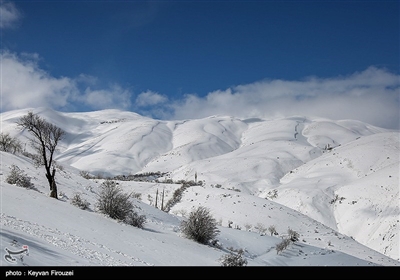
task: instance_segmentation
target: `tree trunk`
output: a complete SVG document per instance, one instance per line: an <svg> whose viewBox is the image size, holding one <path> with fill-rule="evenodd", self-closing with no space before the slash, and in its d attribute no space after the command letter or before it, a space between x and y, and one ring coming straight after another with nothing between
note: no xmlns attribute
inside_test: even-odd
<svg viewBox="0 0 400 280"><path fill-rule="evenodd" d="M158 190L157 188L156 194L155 207L158 208L157 206L158 198Z"/></svg>
<svg viewBox="0 0 400 280"><path fill-rule="evenodd" d="M164 190L163 188L162 196L161 209L163 212L164 210L164 204L163 206L164 200Z"/></svg>
<svg viewBox="0 0 400 280"><path fill-rule="evenodd" d="M46 170L46 175L47 181L49 184L50 190L50 192L53 187L54 175L56 171L53 168L53 173L50 173L50 167L45 166Z"/></svg>
<svg viewBox="0 0 400 280"><path fill-rule="evenodd" d="M52 197L58 199L57 190L57 186L55 180L55 171L56 171L54 167L52 172L53 173L49 176L46 173L46 177L48 177L48 180L50 176L51 182L50 187L50 197Z"/></svg>
<svg viewBox="0 0 400 280"><path fill-rule="evenodd" d="M57 191L57 187L55 181L53 181L53 184L52 189L50 193L50 197L52 197L58 199Z"/></svg>

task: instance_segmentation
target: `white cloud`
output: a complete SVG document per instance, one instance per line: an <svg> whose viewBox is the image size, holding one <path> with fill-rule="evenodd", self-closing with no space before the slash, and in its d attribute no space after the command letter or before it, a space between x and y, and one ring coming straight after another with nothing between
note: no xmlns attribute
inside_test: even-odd
<svg viewBox="0 0 400 280"><path fill-rule="evenodd" d="M110 89L93 90L89 87L85 90L84 94L79 97L79 98L84 104L89 106L94 109L118 108L121 109L129 109L131 105L130 96L131 94L129 90L124 89L117 85L113 85Z"/></svg>
<svg viewBox="0 0 400 280"><path fill-rule="evenodd" d="M148 90L146 91L141 93L137 96L136 100L136 104L138 107L142 107L155 105L166 102L169 99L164 95L162 95L156 92L155 92Z"/></svg>
<svg viewBox="0 0 400 280"><path fill-rule="evenodd" d="M67 105L69 98L76 94L76 89L74 81L65 77L55 78L39 68L37 63L38 59L37 55L32 55L31 58L35 57L35 59L24 60L9 52L3 52L1 55L1 92L2 110L7 110L31 107L47 106L59 108Z"/></svg>
<svg viewBox="0 0 400 280"><path fill-rule="evenodd" d="M65 77L55 78L39 67L38 62L40 59L37 54L22 54L18 56L5 50L1 55L1 111L5 111L30 107L48 107L67 110L81 105L85 105L92 109L105 109L112 108L127 109L131 106L130 95L130 91L122 88L118 84L113 85L106 89L93 89L87 86L82 94L79 90L79 86L85 85L95 86L97 82L96 78L91 76L82 74L75 78L69 78Z"/></svg>
<svg viewBox="0 0 400 280"><path fill-rule="evenodd" d="M3 2L3 0L0 4L0 29L11 28L15 27L15 26L19 21L22 16L21 13L14 4L15 3L7 2Z"/></svg>
<svg viewBox="0 0 400 280"><path fill-rule="evenodd" d="M193 94L187 95L181 100L175 102L172 106L174 113L171 118L180 119L205 117L211 115L231 115L244 118L257 117L268 118L299 115L325 117L333 119L356 119L387 128L399 128L399 98L400 80L399 76L374 67L370 67L364 71L355 73L349 76L324 79L315 77L311 77L300 81L266 80L222 90L211 92L206 97L199 97Z"/></svg>
<svg viewBox="0 0 400 280"><path fill-rule="evenodd" d="M400 128L399 121L400 77L383 69L371 67L361 72L357 72L349 76L341 76L333 78L309 77L300 81L272 80L265 80L221 90L212 91L203 97L188 93L178 100L172 100L162 94L148 90L139 94L136 99L134 104L131 103L132 92L115 84L105 89L96 87L99 83L96 77L82 74L75 78L61 77L55 78L38 66L40 58L37 54L23 54L19 56L4 50L1 56L1 111L32 107L50 107L56 109L67 110L74 109L79 106L85 106L84 110L116 108L126 110L137 109L138 113L163 119L189 119L206 117L212 115L228 115L244 118L258 117L263 118L272 118L296 115L323 117L334 119L355 119L386 128Z"/></svg>

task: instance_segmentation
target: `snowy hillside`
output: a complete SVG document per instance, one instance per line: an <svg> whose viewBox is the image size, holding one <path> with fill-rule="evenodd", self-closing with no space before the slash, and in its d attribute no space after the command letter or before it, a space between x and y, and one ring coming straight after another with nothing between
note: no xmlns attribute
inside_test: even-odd
<svg viewBox="0 0 400 280"><path fill-rule="evenodd" d="M29 245L29 255L17 263L31 266L44 265L69 266L104 265L219 266L218 259L232 248L245 250L245 256L250 266L282 265L301 266L338 266L372 265L399 266L399 132L376 127L354 120L335 121L297 116L272 120L242 119L226 116L212 116L204 119L164 121L147 118L131 112L112 110L82 113L63 113L44 108L7 111L1 114L2 131L20 139L29 152L28 134L17 129L15 122L30 110L66 131L66 138L59 144L56 159L59 169L56 176L60 200L49 198L44 169L33 165L32 160L23 156L1 152L1 249ZM141 198L134 201L139 212L148 218L143 230L117 222L95 211L96 196L103 177L142 174L161 174L157 180L133 181L117 181L124 191L139 193ZM183 237L179 229L180 223L194 207L200 205L208 207L219 224L219 248L199 244ZM165 201L172 197L173 192L181 187L179 180L203 182L185 190L179 203L173 205L168 213L154 207L156 193L165 190ZM31 176L35 189L28 190L6 183L6 178L14 164ZM300 240L278 255L275 247L291 228L300 233ZM77 191L90 202L90 210L81 210L69 202ZM260 234L260 229L274 225L279 235ZM81 170L99 178L87 180L81 176ZM2 258L2 265L11 265Z"/></svg>

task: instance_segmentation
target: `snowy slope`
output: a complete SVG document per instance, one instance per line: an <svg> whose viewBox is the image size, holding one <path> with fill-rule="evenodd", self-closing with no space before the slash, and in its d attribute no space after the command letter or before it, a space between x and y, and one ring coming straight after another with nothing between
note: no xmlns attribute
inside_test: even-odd
<svg viewBox="0 0 400 280"><path fill-rule="evenodd" d="M389 246L390 240L397 244L399 239L399 219L400 215L399 206L399 134L395 132L388 132L363 137L342 146L334 149L320 157L301 166L281 179L281 184L277 189L279 194L276 201L285 205L290 205L294 209L339 231L354 238L364 244L369 244L369 246L394 258L399 258L399 246ZM293 204L295 198L297 203Z"/></svg>
<svg viewBox="0 0 400 280"><path fill-rule="evenodd" d="M26 244L29 248L29 255L15 261L17 265L40 266L126 266L198 266L218 266L220 257L228 252L228 248L245 249L248 265L254 266L273 265L338 265L342 266L399 265L397 262L355 241L347 236L342 235L299 213L276 203L259 198L252 202L250 195L233 197L233 191L219 190L221 194L228 194L228 198L224 200L225 211L218 213L214 201L195 188L185 196L188 201L197 194L204 199L196 201L211 207L215 219L226 218L230 211L240 210L238 221L247 215L246 221L255 225L259 221L277 224L277 230L281 232L280 236L261 235L255 231L246 231L227 227L223 220L218 239L222 247L221 249L196 243L181 236L179 226L182 219L181 215L168 214L140 200L134 200L137 211L146 215L147 221L143 230L122 224L93 211L99 184L103 180L88 180L81 178L73 168L65 167L58 177L58 186L62 194L59 200L51 199L48 195L47 183L41 178L42 170L31 166L30 161L2 152L2 174L7 174L7 167L16 164L30 176L37 189L28 190L2 182L1 187L2 200L1 225L1 251L5 253L5 248L16 251ZM292 245L280 255L276 253L275 246L285 234L285 229L289 226L301 233L302 241ZM82 197L91 202L90 210L82 210L70 204L70 199L76 191L81 193ZM120 182L127 191L140 190L146 183L149 190L160 186L154 183ZM178 207L186 207L190 211L191 203L184 202ZM12 265L1 258L1 266ZM240 200L244 201L240 208L234 205ZM272 219L265 219L265 213L271 214ZM333 241L328 246L328 239ZM215 199L218 195L210 195ZM261 211L254 212L258 207Z"/></svg>
<svg viewBox="0 0 400 280"><path fill-rule="evenodd" d="M251 119L244 120L225 116L214 116L195 120L163 121L147 118L131 112L112 110L82 113L63 113L44 108L37 108L1 113L2 130L26 142L29 135L16 129L15 121L30 110L65 130L66 138L60 143L56 158L57 163L63 167L56 176L58 188L64 194L60 200L49 199L43 170L33 166L29 159L1 152L2 252L10 244L12 236L21 244L28 243L31 254L25 260L28 265L149 265L219 265L217 260L229 247L244 248L250 265L399 265L399 173L399 133L351 120L335 121L323 119L311 119L301 116L273 120ZM191 187L184 192L181 202L172 207L168 214L153 207L156 191L164 189L167 200L180 185L155 182L119 181L124 190L141 193L141 200L134 201L149 220L143 230L120 224L95 212L96 191L102 180L86 180L78 174L80 170L103 176L125 175L153 171L167 172L163 179L194 180L196 173L204 185ZM220 250L209 246L200 245L181 237L178 223L197 205L207 206L221 225L219 240L225 249ZM16 164L31 176L38 191L22 189L4 182L12 164ZM274 248L289 228L299 231L301 242L278 256ZM83 211L68 203L75 192L80 192L91 204L92 211ZM259 235L256 226L275 226L280 236Z"/></svg>

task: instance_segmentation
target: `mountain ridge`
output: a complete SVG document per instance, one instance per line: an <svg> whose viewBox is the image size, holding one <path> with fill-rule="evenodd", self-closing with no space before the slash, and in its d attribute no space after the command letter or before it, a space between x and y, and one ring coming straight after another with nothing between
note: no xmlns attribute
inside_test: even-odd
<svg viewBox="0 0 400 280"><path fill-rule="evenodd" d="M241 119L230 116L211 116L206 118L189 120L155 120L135 113L118 110L107 110L77 113L64 113L45 108L32 108L1 113L2 130L27 142L28 133L16 130L15 120L29 111L39 114L68 133L60 144L55 159L57 163L70 166L96 175L111 176L151 172L167 172L165 179L182 180L195 180L195 174L204 186L191 189L203 188L214 191L219 184L221 189L229 190L258 199L270 200L295 210L339 232L353 237L361 243L394 259L399 260L398 231L398 220L399 212L398 200L399 131L381 128L355 120L334 120L296 116L269 120L259 119ZM176 213L193 206L191 194L187 193L187 199L171 209ZM246 216L235 219L236 226L243 228L246 222ZM210 206L213 211L219 212L217 203ZM229 216L219 216L226 222Z"/></svg>

